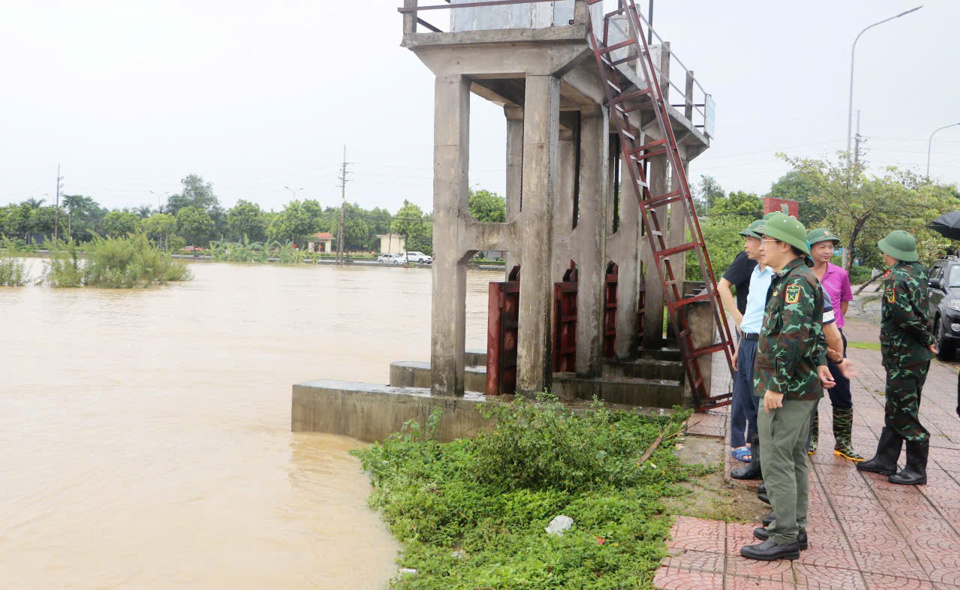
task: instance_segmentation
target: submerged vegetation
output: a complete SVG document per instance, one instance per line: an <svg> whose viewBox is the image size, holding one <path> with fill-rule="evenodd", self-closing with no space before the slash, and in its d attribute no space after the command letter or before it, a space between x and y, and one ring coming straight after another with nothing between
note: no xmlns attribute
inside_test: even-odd
<svg viewBox="0 0 960 590"><path fill-rule="evenodd" d="M399 576L393 588L424 590L491 588L538 589L568 588L589 589L652 588L652 578L663 557L671 520L661 498L685 493L679 483L707 468L681 465L674 454L675 436L682 431L687 412L658 417L611 411L597 402L586 412L576 414L545 393L535 403L519 399L512 404L485 404L485 417L497 419L495 430L441 445L432 438L441 418L436 412L425 427L413 422L386 441L356 452L376 487L368 502L380 511L396 537L406 546L399 565L416 571ZM545 529L559 514L571 518L574 524L561 535L548 534Z"/></svg>
<svg viewBox="0 0 960 590"><path fill-rule="evenodd" d="M0 238L0 286L22 286L26 284L27 280L26 266L23 261L18 258L12 257L8 253L16 250L6 238Z"/></svg>
<svg viewBox="0 0 960 590"><path fill-rule="evenodd" d="M76 242L62 243L50 249L50 255L41 281L55 287L143 288L151 285L190 280L190 272L184 263L172 259L171 255L157 248L142 233L125 237L109 238L96 237L84 246L83 254Z"/></svg>

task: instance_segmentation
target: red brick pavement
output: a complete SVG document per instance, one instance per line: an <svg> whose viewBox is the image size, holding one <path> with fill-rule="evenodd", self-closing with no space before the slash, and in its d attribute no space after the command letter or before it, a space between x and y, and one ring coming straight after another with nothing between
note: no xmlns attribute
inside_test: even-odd
<svg viewBox="0 0 960 590"><path fill-rule="evenodd" d="M949 366L934 362L924 392L919 416L932 435L927 485L914 487L891 485L884 476L856 472L853 464L833 455L832 416L829 399L820 401L821 432L819 450L812 458L809 535L810 547L797 561L765 563L741 558L739 548L754 541L752 531L757 524L743 525L686 517L676 519L668 546L672 556L665 559L653 582L659 589L731 590L748 588L814 590L916 590L960 588L960 420L956 413L957 374ZM852 383L855 409L854 444L863 456L872 457L883 422L884 376L878 351L852 349L847 353L857 364L860 374ZM691 417L689 433L709 436L727 436L727 408Z"/></svg>

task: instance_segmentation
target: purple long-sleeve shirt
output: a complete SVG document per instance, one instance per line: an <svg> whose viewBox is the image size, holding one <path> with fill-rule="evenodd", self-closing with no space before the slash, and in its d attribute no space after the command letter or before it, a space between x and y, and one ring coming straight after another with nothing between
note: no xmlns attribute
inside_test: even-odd
<svg viewBox="0 0 960 590"><path fill-rule="evenodd" d="M830 298L834 311L836 322L838 328L843 328L845 324L841 303L851 301L853 298L850 280L846 271L840 267L828 262L826 272L820 282L824 291Z"/></svg>

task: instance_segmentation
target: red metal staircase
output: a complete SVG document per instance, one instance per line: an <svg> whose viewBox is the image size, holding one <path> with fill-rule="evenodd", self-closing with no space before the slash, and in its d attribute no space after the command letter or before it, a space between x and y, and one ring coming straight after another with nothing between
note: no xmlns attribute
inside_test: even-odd
<svg viewBox="0 0 960 590"><path fill-rule="evenodd" d="M732 394L728 392L713 397L707 388L699 363L701 357L723 352L732 376L733 372L733 341L720 300L715 278L686 176L677 147L677 143L648 44L642 33L642 19L633 0L623 0L621 8L604 16L602 39L597 39L593 25L589 27L590 40L603 81L612 123L618 130L626 166L639 201L640 209L650 246L661 280L672 326L680 347L686 375L693 393L695 408L703 410L728 403ZM688 316L689 305L702 301L710 302L719 331L719 341L700 347L695 346ZM697 256L706 290L697 296L685 297L682 283L678 281L669 257L690 251ZM659 209L671 204L681 204L685 209L686 229L691 241L668 247ZM652 194L642 165L645 160L665 154L676 181L665 194ZM642 132L629 121L629 113L640 110L654 111L660 139L641 143ZM626 39L609 45L611 20L616 17L627 22ZM633 67L637 70L638 86L620 70L620 66ZM593 5L603 0L588 0L588 4Z"/></svg>

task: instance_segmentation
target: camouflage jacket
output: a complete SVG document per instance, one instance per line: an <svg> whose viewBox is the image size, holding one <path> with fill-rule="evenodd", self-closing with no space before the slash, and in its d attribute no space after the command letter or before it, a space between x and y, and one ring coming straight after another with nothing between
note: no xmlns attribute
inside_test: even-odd
<svg viewBox="0 0 960 590"><path fill-rule="evenodd" d="M928 302L928 276L925 267L918 262L898 262L895 266L891 267L884 276L884 295L882 300L881 329L880 337L883 362L885 367L899 367L927 362L933 357L927 346L934 343L934 337L930 329Z"/></svg>
<svg viewBox="0 0 960 590"><path fill-rule="evenodd" d="M806 400L817 400L822 394L822 386L817 373L817 367L826 364L825 357L826 346L822 328L824 294L817 278L808 267L805 259L798 258L788 263L773 279L768 293L763 327L760 335L755 365L755 394L762 398L766 390L784 394L785 399Z"/></svg>

